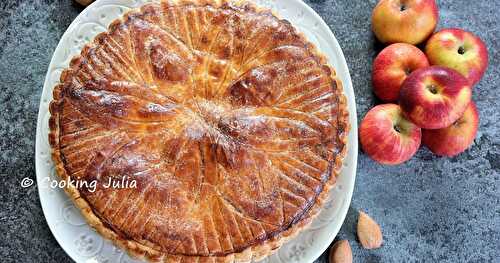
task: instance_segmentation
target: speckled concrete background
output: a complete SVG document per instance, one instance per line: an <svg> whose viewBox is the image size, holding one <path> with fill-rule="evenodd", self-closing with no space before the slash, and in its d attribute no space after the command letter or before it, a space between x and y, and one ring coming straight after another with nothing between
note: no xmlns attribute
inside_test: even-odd
<svg viewBox="0 0 500 263"><path fill-rule="evenodd" d="M440 27L459 27L475 32L487 43L490 57L490 66L484 78L474 90L474 98L480 111L481 121L480 130L472 148L454 159L438 158L425 149L421 149L413 159L403 165L392 167L378 165L360 152L356 185L351 208L338 237L349 239L357 262L500 262L500 119L497 114L500 110L499 56L500 24L499 20L500 0L449 0L438 1L440 8ZM71 1L0 0L0 118L0 234L0 262L71 262L51 235L43 215L35 187L24 189L19 186L23 177L35 178L34 149L36 122L39 100L45 75L52 53L65 29L82 9ZM356 96L359 120L377 102L371 92L370 77L371 62L380 48L370 30L369 16L377 0L336 1L310 0L308 2L332 28L344 51L351 73ZM383 248L371 251L361 249L356 239L355 230L358 209L364 209L381 224L384 235ZM317 262L327 262L325 254Z"/></svg>

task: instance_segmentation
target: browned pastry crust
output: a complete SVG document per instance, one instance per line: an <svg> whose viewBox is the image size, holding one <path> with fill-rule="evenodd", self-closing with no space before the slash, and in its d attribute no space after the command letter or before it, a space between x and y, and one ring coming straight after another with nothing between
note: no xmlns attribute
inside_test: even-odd
<svg viewBox="0 0 500 263"><path fill-rule="evenodd" d="M346 150L346 139L349 126L345 99L340 82L324 57L285 20L281 20L268 11L260 10L248 3L229 3L215 1L165 2L144 5L112 23L107 32L100 34L75 57L61 76L61 83L55 87L50 108L51 115L49 139L57 172L61 178L98 183L95 192L90 187L69 185L66 190L91 226L133 256L159 262L246 262L263 258L279 247L306 226L318 212L341 167ZM137 181L137 188L105 188L108 180L120 181L124 178Z"/></svg>

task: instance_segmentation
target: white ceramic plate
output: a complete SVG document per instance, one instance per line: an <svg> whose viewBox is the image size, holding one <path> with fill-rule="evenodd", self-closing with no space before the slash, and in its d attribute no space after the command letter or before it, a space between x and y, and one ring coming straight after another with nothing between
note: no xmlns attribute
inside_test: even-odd
<svg viewBox="0 0 500 263"><path fill-rule="evenodd" d="M138 7L149 0L99 0L87 7L71 24L62 37L54 53L46 76L39 109L36 143L36 165L37 181L42 208L51 231L59 243L71 258L77 262L134 262L128 255L103 238L89 227L62 189L50 187L48 180L58 180L50 155L50 148L48 142L48 107L51 100L53 88L58 82L61 71L67 67L71 58L80 52L81 48L96 35L105 30L108 24L132 8ZM330 196L318 217L313 221L312 225L300 233L295 239L281 247L275 254L265 259L264 262L298 262L302 263L313 262L329 246L341 227L350 204L355 179L357 158L357 124L354 94L349 72L342 50L330 29L317 13L300 0L259 0L255 3L261 6L273 9L277 14L288 20L308 37L328 58L342 81L348 100L351 128L348 139L348 153L336 187L332 189Z"/></svg>

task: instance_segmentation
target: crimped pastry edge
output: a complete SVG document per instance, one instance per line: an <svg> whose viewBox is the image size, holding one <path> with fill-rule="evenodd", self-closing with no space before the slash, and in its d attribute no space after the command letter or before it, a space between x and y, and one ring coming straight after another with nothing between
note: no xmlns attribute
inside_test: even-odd
<svg viewBox="0 0 500 263"><path fill-rule="evenodd" d="M330 192L342 167L342 163L347 151L347 139L350 128L349 115L347 108L347 100L344 94L342 83L337 77L334 68L327 63L327 59L297 28L291 25L295 32L307 46L308 51L319 60L320 64L329 68L331 72L331 79L336 82L336 93L338 100L338 106L337 121L339 126L343 126L343 130L338 139L343 144L343 148L333 160L330 178L326 181L322 190L309 210L301 219L286 230L258 244L249 247L242 251L221 256L202 257L198 256L174 255L159 251L149 246L142 244L137 241L124 238L105 225L94 212L88 202L80 196L79 190L71 184L67 184L64 190L81 212L87 223L106 239L110 240L117 246L124 250L134 258L155 262L248 262L260 260L272 254L284 244L292 239L308 226L319 213ZM76 62L80 59L85 50L93 46L100 35L105 34L114 26L123 22L128 15L141 12L141 9L150 4L149 3L132 10L110 23L108 30L99 34L90 42L83 47L81 52L73 57L68 68L61 72L60 83L54 87L52 100L49 107L50 116L49 123L49 143L51 147L51 153L58 176L63 180L68 180L69 176L65 169L59 149L59 112L58 107L62 100L61 91L64 82L71 69L75 67ZM168 2L177 5L183 5L192 4L197 5L206 4L219 7L225 4L232 4L237 6L248 5L257 13L269 13L282 20L279 15L265 8L261 8L249 1L241 0L234 1L228 0L172 0Z"/></svg>

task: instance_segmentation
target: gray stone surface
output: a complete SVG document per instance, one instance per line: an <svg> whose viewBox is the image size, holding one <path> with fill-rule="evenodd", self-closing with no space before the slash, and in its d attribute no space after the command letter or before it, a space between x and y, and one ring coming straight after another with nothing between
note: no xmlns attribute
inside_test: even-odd
<svg viewBox="0 0 500 263"><path fill-rule="evenodd" d="M459 27L475 32L487 43L490 57L490 66L484 78L474 89L474 99L477 103L481 118L480 130L472 148L455 158L439 158L422 148L408 163L394 167L379 165L360 152L356 184L352 204L344 224L337 238L348 239L352 247L356 262L500 262L500 136L499 110L499 47L500 32L499 17L500 1L438 0L440 8L440 27ZM69 24L82 9L71 1L39 1L1 0L0 5L0 215L0 260L4 262L71 262L51 234L41 211L36 187L24 189L19 186L23 177L35 178L34 147L37 111L46 69L59 39ZM344 51L352 76L360 120L377 101L371 92L370 67L375 54L381 47L371 34L369 17L376 0L343 1L309 0L308 2L332 28ZM361 249L356 239L355 229L358 209L365 210L381 224L384 235L383 248L371 251ZM327 262L324 254L318 262Z"/></svg>

